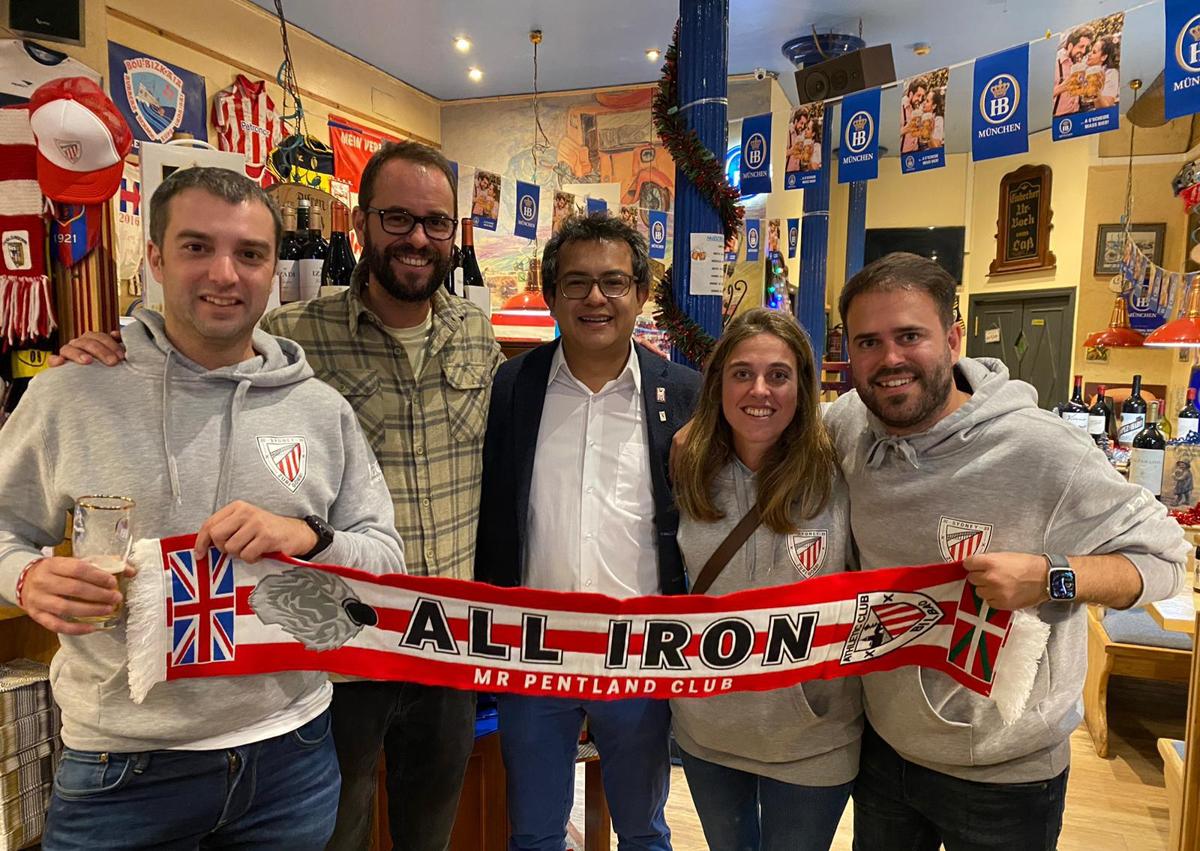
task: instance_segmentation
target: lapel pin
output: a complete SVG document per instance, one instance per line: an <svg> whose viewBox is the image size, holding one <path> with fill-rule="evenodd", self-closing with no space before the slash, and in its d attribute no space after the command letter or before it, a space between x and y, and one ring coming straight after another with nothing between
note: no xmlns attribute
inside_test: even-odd
<svg viewBox="0 0 1200 851"><path fill-rule="evenodd" d="M656 402L662 403L666 401L665 387L656 387Z"/></svg>
<svg viewBox="0 0 1200 851"><path fill-rule="evenodd" d="M667 415L665 411L659 411L659 418L661 422L665 423L667 420Z"/></svg>

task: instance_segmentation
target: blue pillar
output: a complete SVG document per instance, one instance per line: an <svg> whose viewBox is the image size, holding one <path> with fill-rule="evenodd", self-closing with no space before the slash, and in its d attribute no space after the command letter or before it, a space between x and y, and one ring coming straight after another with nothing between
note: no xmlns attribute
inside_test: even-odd
<svg viewBox="0 0 1200 851"><path fill-rule="evenodd" d="M847 280L861 269L864 264L866 208L868 181L854 181L849 184L849 206L847 222L847 240L845 268L845 276Z"/></svg>
<svg viewBox="0 0 1200 851"><path fill-rule="evenodd" d="M831 164L832 112L827 103L822 140L822 169L817 185L803 189L803 216L800 240L801 268L800 279L795 306L795 315L801 326L807 331L817 357L822 359L825 343L825 306L830 194L833 169Z"/></svg>
<svg viewBox="0 0 1200 851"><path fill-rule="evenodd" d="M729 0L680 0L680 27L678 68L679 102L686 125L696 131L701 142L723 164L727 141L727 47ZM721 334L721 296L692 296L688 295L690 270L690 237L692 233L722 233L723 226L719 213L677 167L675 187L673 250L673 283L677 300L683 310L714 338ZM673 349L671 358L677 363L690 363Z"/></svg>

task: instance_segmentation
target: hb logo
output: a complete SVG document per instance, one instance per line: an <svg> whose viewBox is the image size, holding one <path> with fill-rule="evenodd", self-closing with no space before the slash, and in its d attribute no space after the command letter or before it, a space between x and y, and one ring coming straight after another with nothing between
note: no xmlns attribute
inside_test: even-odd
<svg viewBox="0 0 1200 851"><path fill-rule="evenodd" d="M656 243L661 243L665 242L665 227L661 221L654 221L651 233L652 240Z"/></svg>
<svg viewBox="0 0 1200 851"><path fill-rule="evenodd" d="M750 248L757 248L759 240L759 232L757 228L751 228L747 234L747 241Z"/></svg>
<svg viewBox="0 0 1200 851"><path fill-rule="evenodd" d="M873 134L873 121L870 115L865 111L860 110L851 118L847 128L846 139L847 146L852 153L858 153L864 150L871 139Z"/></svg>
<svg viewBox="0 0 1200 851"><path fill-rule="evenodd" d="M746 163L750 168L758 168L764 163L766 152L765 139L761 133L754 133L747 142L745 155Z"/></svg>
<svg viewBox="0 0 1200 851"><path fill-rule="evenodd" d="M531 195L522 195L520 203L520 213L522 220L529 221L534 218L536 211L536 206Z"/></svg>
<svg viewBox="0 0 1200 851"><path fill-rule="evenodd" d="M1177 63L1181 68L1190 73L1200 73L1200 15L1196 15L1186 23L1181 29L1176 43L1175 56Z"/></svg>
<svg viewBox="0 0 1200 851"><path fill-rule="evenodd" d="M1020 86L1012 75L1005 73L995 76L985 85L980 98L980 113L985 120L992 124L1001 124L1012 118L1020 101Z"/></svg>
<svg viewBox="0 0 1200 851"><path fill-rule="evenodd" d="M1064 118L1060 123L1058 128L1061 135L1065 135L1070 134L1072 130L1072 121L1068 118Z"/></svg>

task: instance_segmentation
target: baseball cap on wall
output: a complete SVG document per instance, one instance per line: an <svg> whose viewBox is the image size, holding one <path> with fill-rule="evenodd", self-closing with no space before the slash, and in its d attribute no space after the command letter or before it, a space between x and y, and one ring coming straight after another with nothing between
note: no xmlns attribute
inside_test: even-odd
<svg viewBox="0 0 1200 851"><path fill-rule="evenodd" d="M123 160L132 147L132 132L111 100L95 82L82 76L55 79L43 85L34 92L29 102L30 122L37 146L37 176L42 191L50 200L72 204L92 204L105 201L118 190L123 172Z"/></svg>

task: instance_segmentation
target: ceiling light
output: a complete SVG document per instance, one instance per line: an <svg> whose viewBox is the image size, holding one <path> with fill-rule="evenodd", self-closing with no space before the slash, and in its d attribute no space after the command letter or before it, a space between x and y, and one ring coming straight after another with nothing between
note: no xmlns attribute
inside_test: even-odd
<svg viewBox="0 0 1200 851"><path fill-rule="evenodd" d="M468 72L468 78L474 82L482 81L483 73L478 67L471 67Z"/></svg>
<svg viewBox="0 0 1200 851"><path fill-rule="evenodd" d="M648 61L653 62L659 61L661 54L658 48L650 48L645 51L645 54Z"/></svg>
<svg viewBox="0 0 1200 851"><path fill-rule="evenodd" d="M931 46L927 43L919 42L912 45L911 48L914 54L918 56L927 56L931 51Z"/></svg>
<svg viewBox="0 0 1200 851"><path fill-rule="evenodd" d="M457 36L454 42L455 47L459 52L466 53L471 49L472 43L469 39L464 36Z"/></svg>

